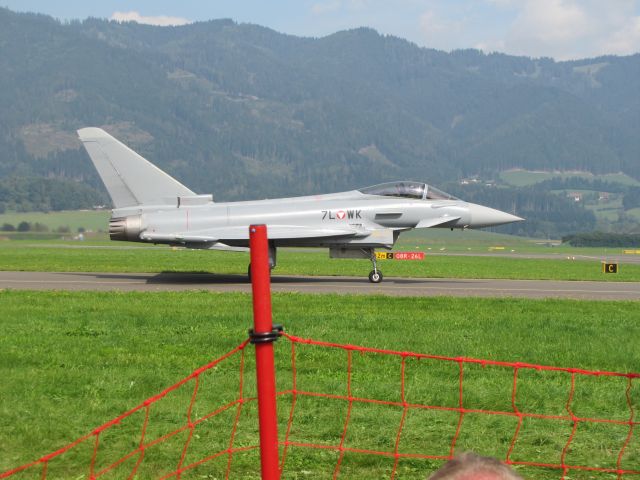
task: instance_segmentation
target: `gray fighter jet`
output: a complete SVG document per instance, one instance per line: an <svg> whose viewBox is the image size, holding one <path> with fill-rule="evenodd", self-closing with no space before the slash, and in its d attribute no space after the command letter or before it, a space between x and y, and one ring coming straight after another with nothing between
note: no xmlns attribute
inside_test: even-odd
<svg viewBox="0 0 640 480"><path fill-rule="evenodd" d="M175 245L198 249L246 250L249 238L248 225L265 223L268 227L270 263L275 268L277 247L329 247L331 258L369 258L374 266L368 277L372 283L380 283L383 277L376 263L375 248L392 249L401 232L417 228L475 228L499 225L524 220L514 215L483 206L466 202L424 183L411 181L398 181L340 193L276 199L221 203L215 203L211 195L198 195L99 128L83 128L77 132L110 195L114 206L109 226L110 239L116 240Z"/></svg>

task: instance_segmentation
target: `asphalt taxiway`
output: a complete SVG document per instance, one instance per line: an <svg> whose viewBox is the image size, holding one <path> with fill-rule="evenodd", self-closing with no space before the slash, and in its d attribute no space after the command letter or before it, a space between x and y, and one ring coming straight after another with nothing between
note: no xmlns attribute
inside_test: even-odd
<svg viewBox="0 0 640 480"><path fill-rule="evenodd" d="M430 296L564 298L598 300L640 300L640 282L610 282L488 279L439 279L387 278L380 284L370 284L366 278L356 277L279 276L273 275L272 280L272 291L278 292L325 293L370 295L377 294L399 296ZM150 291L169 291L204 290L222 292L251 292L251 286L245 276L187 273L141 273L29 272L1 271L0 276L0 289L31 290Z"/></svg>

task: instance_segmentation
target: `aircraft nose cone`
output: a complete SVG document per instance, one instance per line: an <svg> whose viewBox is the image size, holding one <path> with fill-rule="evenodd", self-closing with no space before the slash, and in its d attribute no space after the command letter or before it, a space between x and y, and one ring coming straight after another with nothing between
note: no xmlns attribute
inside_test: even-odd
<svg viewBox="0 0 640 480"><path fill-rule="evenodd" d="M522 221L525 219L499 210L497 210L484 206L475 204L469 204L469 210L471 217L470 228L476 228L493 226Z"/></svg>

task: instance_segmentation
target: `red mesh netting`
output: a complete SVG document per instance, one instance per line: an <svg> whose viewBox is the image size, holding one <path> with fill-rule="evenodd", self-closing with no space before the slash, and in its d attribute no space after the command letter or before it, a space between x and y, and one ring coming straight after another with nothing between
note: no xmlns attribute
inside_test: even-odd
<svg viewBox="0 0 640 480"><path fill-rule="evenodd" d="M620 477L640 474L640 440L633 430L637 427L634 406L639 400L631 394L640 375L462 358L455 358L375 349L316 341L287 335L291 342L293 387L283 393L293 396L290 417L285 434L282 464L286 472L289 448L325 449L336 453L333 471L335 479L344 469L346 456L350 455L348 469L363 463L361 456L379 456L389 460L379 464L386 477L393 479L415 470L419 460L445 460L462 451L471 450L499 458L508 464L528 467L525 477L534 477L564 477L579 471L607 473ZM297 440L296 421L300 402L311 403L309 398L335 402L330 409L342 418L341 432L334 433L334 442ZM317 372L307 359L319 356L299 353L310 348L343 352L343 367L334 371L333 392L325 385L315 387ZM316 400L316 408L325 421L330 415ZM423 473L431 465L425 462Z"/></svg>
<svg viewBox="0 0 640 480"><path fill-rule="evenodd" d="M256 397L245 397L245 361L247 340L227 354L196 370L192 374L132 409L66 446L31 463L0 474L0 478L15 476L22 478L50 478L151 478L166 479L180 476L181 472L195 469L204 463L223 460L227 479L231 471L233 458L237 453L258 449L257 444L252 445L237 441L237 429L244 405L256 401ZM207 456L193 459L189 448L204 438L209 443ZM226 392L218 390L219 377L232 375L236 389ZM219 375L218 368L228 366Z"/></svg>
<svg viewBox="0 0 640 480"><path fill-rule="evenodd" d="M282 478L319 478L423 478L454 454L469 450L496 457L518 468L526 478L617 478L640 476L640 438L635 417L638 401L638 374L608 372L392 351L315 341L284 334L290 345L277 341L276 358ZM237 478L259 475L257 413L252 366L245 343L154 397L75 442L28 465L0 474L0 479L25 472L36 472L40 478L71 477L71 472L93 478L188 478L192 474ZM79 466L63 470L65 462Z"/></svg>

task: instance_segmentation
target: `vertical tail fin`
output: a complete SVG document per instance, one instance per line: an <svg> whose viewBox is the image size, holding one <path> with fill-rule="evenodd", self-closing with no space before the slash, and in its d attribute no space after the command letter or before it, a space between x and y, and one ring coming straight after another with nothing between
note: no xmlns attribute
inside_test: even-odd
<svg viewBox="0 0 640 480"><path fill-rule="evenodd" d="M192 191L100 128L82 128L77 133L100 176L113 202L115 208L142 205L151 205L166 204L169 198L196 195Z"/></svg>

